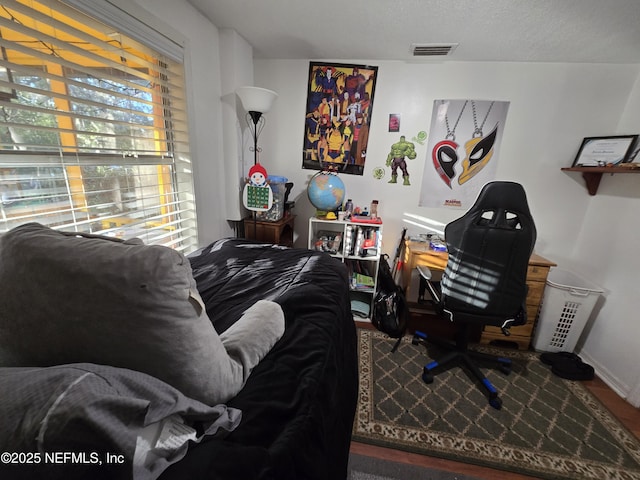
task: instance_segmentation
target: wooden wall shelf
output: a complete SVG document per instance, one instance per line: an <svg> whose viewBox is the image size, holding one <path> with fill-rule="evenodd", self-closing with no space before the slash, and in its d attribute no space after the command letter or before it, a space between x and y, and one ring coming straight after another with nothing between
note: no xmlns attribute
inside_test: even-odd
<svg viewBox="0 0 640 480"><path fill-rule="evenodd" d="M569 172L581 172L586 184L589 195L596 195L603 174L634 173L640 173L640 168L615 167L573 167L561 168L562 171Z"/></svg>
<svg viewBox="0 0 640 480"><path fill-rule="evenodd" d="M244 238L251 239L255 239L259 241L285 246L292 247L294 242L294 223L295 215L288 215L277 221L255 221L251 218L244 218Z"/></svg>

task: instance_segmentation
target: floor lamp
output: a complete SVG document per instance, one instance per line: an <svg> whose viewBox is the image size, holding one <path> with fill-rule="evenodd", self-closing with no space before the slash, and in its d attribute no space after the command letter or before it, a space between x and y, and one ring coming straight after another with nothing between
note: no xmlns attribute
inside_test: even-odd
<svg viewBox="0 0 640 480"><path fill-rule="evenodd" d="M264 114L269 111L278 94L274 91L258 87L245 86L237 88L236 93L240 99L243 107L247 113L245 118L253 139L253 145L251 149L254 153L254 166L258 164L259 153L261 150L258 146L258 138L265 124L265 119ZM253 210L254 230L254 239L257 239L257 229L256 210Z"/></svg>

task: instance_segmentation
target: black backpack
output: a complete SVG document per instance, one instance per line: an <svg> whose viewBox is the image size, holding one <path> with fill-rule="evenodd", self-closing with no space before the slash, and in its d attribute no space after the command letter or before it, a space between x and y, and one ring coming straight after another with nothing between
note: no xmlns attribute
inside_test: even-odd
<svg viewBox="0 0 640 480"><path fill-rule="evenodd" d="M408 314L408 309L403 290L395 283L388 261L388 255L383 254L380 259L377 278L377 283L372 320L373 325L379 330L392 338L399 339L393 349L394 352L406 331Z"/></svg>

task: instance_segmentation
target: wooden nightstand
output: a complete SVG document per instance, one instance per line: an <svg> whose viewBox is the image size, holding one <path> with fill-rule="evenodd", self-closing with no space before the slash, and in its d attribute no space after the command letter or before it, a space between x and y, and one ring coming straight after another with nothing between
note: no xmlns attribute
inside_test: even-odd
<svg viewBox="0 0 640 480"><path fill-rule="evenodd" d="M294 220L296 215L287 215L280 220L275 222L267 221L256 221L254 226L254 220L251 218L244 218L244 228L245 238L291 247L293 246Z"/></svg>

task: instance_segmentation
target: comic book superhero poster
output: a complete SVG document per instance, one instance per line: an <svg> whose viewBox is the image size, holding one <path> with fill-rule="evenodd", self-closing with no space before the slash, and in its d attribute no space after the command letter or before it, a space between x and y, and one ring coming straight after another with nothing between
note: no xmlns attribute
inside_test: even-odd
<svg viewBox="0 0 640 480"><path fill-rule="evenodd" d="M441 207L467 209L473 204L482 187L488 182L495 180L500 145L505 124L509 103L504 101L466 100L434 100L427 154L423 174L419 205L427 207Z"/></svg>
<svg viewBox="0 0 640 480"><path fill-rule="evenodd" d="M307 169L324 170L329 169L348 174L363 175L367 154L367 148L378 67L346 64L310 62L305 120L303 159L302 168Z"/></svg>

